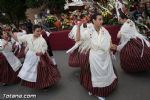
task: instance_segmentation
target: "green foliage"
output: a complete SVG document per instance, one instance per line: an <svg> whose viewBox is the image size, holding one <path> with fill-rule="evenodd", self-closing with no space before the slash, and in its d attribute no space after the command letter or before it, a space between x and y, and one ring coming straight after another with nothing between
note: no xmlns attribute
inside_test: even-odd
<svg viewBox="0 0 150 100"><path fill-rule="evenodd" d="M32 8L38 7L42 5L46 5L45 6L51 9L56 8L61 8L57 10L62 10L63 6L64 8L65 0L26 0L26 3L27 7Z"/></svg>
<svg viewBox="0 0 150 100"><path fill-rule="evenodd" d="M30 0L26 0L26 4L28 8L33 8L41 6L43 4L42 0ZM43 0L44 1L46 0Z"/></svg>
<svg viewBox="0 0 150 100"><path fill-rule="evenodd" d="M54 16L48 16L46 21L51 24L55 24L53 23L57 21L57 18Z"/></svg>
<svg viewBox="0 0 150 100"><path fill-rule="evenodd" d="M39 7L43 5L45 5L45 6L50 8L51 9L56 8L60 10L62 10L64 6L65 0L0 0L0 12L5 13L6 13L6 16L1 16L3 15L1 13L0 16L0 21L4 21L2 20L4 19L6 20L5 23L8 19L10 23L18 24L21 20L25 20L26 18L25 13L27 8L32 8ZM4 18L2 17L6 17Z"/></svg>

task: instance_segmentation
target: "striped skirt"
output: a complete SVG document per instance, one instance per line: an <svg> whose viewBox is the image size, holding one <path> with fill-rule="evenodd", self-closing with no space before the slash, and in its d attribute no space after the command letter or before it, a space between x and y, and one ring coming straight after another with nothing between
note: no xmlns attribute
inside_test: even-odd
<svg viewBox="0 0 150 100"><path fill-rule="evenodd" d="M82 65L81 67L80 82L83 87L88 91L91 93L92 93L92 95L96 96L100 96L105 97L109 95L115 88L116 87L118 82L117 79L113 81L113 83L109 86L101 88L97 87L93 87L92 85L91 76L90 67L89 60L89 56L86 56L90 54L88 52L88 54L83 56L85 60L86 59L87 59L86 62L87 60L86 65L85 63L83 67ZM81 64L83 65L83 63Z"/></svg>
<svg viewBox="0 0 150 100"><path fill-rule="evenodd" d="M5 57L1 52L0 54L0 83L13 84L15 84L20 82L20 78L16 76L18 75L18 73L18 71L16 72L15 73L7 61Z"/></svg>
<svg viewBox="0 0 150 100"><path fill-rule="evenodd" d="M80 53L79 61L79 65L82 66L87 66L89 63L89 50L86 54L85 52Z"/></svg>
<svg viewBox="0 0 150 100"><path fill-rule="evenodd" d="M44 55L40 57L40 61L38 65L37 80L37 82L28 82L23 80L21 84L21 85L29 87L29 88L40 89L46 88L56 84L57 82L60 78L61 77L60 74L59 70L56 68L58 67L53 65L51 60L49 59L47 54Z"/></svg>
<svg viewBox="0 0 150 100"><path fill-rule="evenodd" d="M75 51L74 49L74 53L73 51L69 56L69 62L68 63L70 67L80 67L80 61L79 63L80 59L79 61L80 55L80 51L79 53L77 48Z"/></svg>
<svg viewBox="0 0 150 100"><path fill-rule="evenodd" d="M120 61L122 69L126 72L137 72L148 71L150 68L150 48L146 46L146 45L145 43L143 57L141 57L142 50L143 46L141 40L137 38L138 39L131 39L122 49L120 53Z"/></svg>
<svg viewBox="0 0 150 100"><path fill-rule="evenodd" d="M21 49L19 53L19 49L18 47L15 53L16 57L18 57L20 59L21 58L25 58L25 45L24 47L22 44ZM14 48L15 48L15 47L14 46Z"/></svg>

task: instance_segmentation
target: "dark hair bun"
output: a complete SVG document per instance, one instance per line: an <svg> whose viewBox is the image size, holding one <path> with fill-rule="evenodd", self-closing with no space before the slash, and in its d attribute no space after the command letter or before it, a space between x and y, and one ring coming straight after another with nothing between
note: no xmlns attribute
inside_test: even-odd
<svg viewBox="0 0 150 100"><path fill-rule="evenodd" d="M123 19L128 19L127 15L124 14L120 8L119 11L120 16L119 17Z"/></svg>
<svg viewBox="0 0 150 100"><path fill-rule="evenodd" d="M34 32L37 28L43 28L39 25L33 25L33 28L32 28Z"/></svg>
<svg viewBox="0 0 150 100"><path fill-rule="evenodd" d="M93 18L95 21L97 18L97 16L102 16L102 14L100 13L94 13L91 17L91 22L93 22Z"/></svg>

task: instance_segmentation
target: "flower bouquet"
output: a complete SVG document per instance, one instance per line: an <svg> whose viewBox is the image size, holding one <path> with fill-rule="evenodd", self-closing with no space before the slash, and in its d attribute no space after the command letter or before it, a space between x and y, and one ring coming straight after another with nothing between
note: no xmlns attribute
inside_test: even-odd
<svg viewBox="0 0 150 100"><path fill-rule="evenodd" d="M47 17L46 22L49 23L50 27L54 27L54 23L58 20L57 19L55 16L51 15Z"/></svg>

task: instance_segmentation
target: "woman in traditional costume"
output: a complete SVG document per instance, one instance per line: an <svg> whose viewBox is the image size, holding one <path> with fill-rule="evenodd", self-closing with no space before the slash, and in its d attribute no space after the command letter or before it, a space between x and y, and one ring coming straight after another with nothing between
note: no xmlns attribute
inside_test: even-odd
<svg viewBox="0 0 150 100"><path fill-rule="evenodd" d="M25 57L25 53L26 43L24 43L20 44L20 43L16 41L12 38L13 41L15 41L15 44L13 46L13 51L16 56L22 61L20 62L23 62ZM13 31L12 31L15 36L18 37L25 35L26 35L26 34L25 30L20 30L18 31L17 29L13 29Z"/></svg>
<svg viewBox="0 0 150 100"><path fill-rule="evenodd" d="M132 20L128 19L128 18L120 9L119 11L120 13L119 22L123 23L123 24L119 32L118 33L118 38L120 38L120 43L117 48L117 49L120 53L120 62L122 69L126 72L137 72L148 71L150 68L150 42L141 34L140 34L136 28L135 24Z"/></svg>
<svg viewBox="0 0 150 100"><path fill-rule="evenodd" d="M69 58L69 66L74 67L81 67L83 63L84 64L85 64L87 59L87 55L88 57L87 52L88 52L90 48L88 44L89 44L89 41L83 41L85 42L81 41L77 41L76 38L77 33L78 29L78 27L77 29L78 25L75 25L72 29L70 33L69 32L68 37L74 41L75 41L75 44L72 48L67 51L67 53L70 53ZM77 22L79 23L82 22L82 25L80 25L80 33L83 33L86 29L91 27L92 24L87 22L87 19L82 18L81 21ZM86 47L86 51L85 49Z"/></svg>
<svg viewBox="0 0 150 100"><path fill-rule="evenodd" d="M48 46L48 51L47 51L54 65L57 66L56 60L55 59L53 55L52 48L51 50L51 45L49 41L49 37L51 33L43 29L41 35L42 33L42 35L46 42Z"/></svg>
<svg viewBox="0 0 150 100"><path fill-rule="evenodd" d="M42 29L41 28L39 25L34 25L33 28L33 34L24 35L19 37L16 37L12 34L11 34L13 38L19 42L20 43L26 42L27 43L27 47L28 49L26 55L25 60L21 69L18 75L23 81L22 80L22 85L25 86L36 89L40 89L47 88L57 83L60 78L60 74L56 66L54 66L51 60L48 55L47 50L47 45L45 39L42 37L41 32Z"/></svg>
<svg viewBox="0 0 150 100"><path fill-rule="evenodd" d="M11 41L9 36L8 33L4 32L0 32L0 38L1 36L0 43L0 83L3 83L3 85L10 84L18 83L20 82L20 78L18 76L17 78L18 71L22 65L20 61L14 54L12 51L12 45L13 45L12 41Z"/></svg>
<svg viewBox="0 0 150 100"><path fill-rule="evenodd" d="M76 41L80 41L84 42L85 41L89 41L88 44L89 42L88 46L83 46L86 47L82 50L87 50L90 46L90 51L85 55L90 55L85 58L88 58L85 63L83 63L81 67L80 82L83 87L88 90L90 95L91 94L98 97L99 100L105 100L105 97L109 95L115 88L117 85L117 77L114 72L114 71L110 54L110 48L115 49L116 47L111 42L111 37L108 31L103 27L102 28L103 19L101 14L95 13L96 14L92 15L92 25L85 30L84 32L80 33L80 24L76 27L78 28L77 30Z"/></svg>

